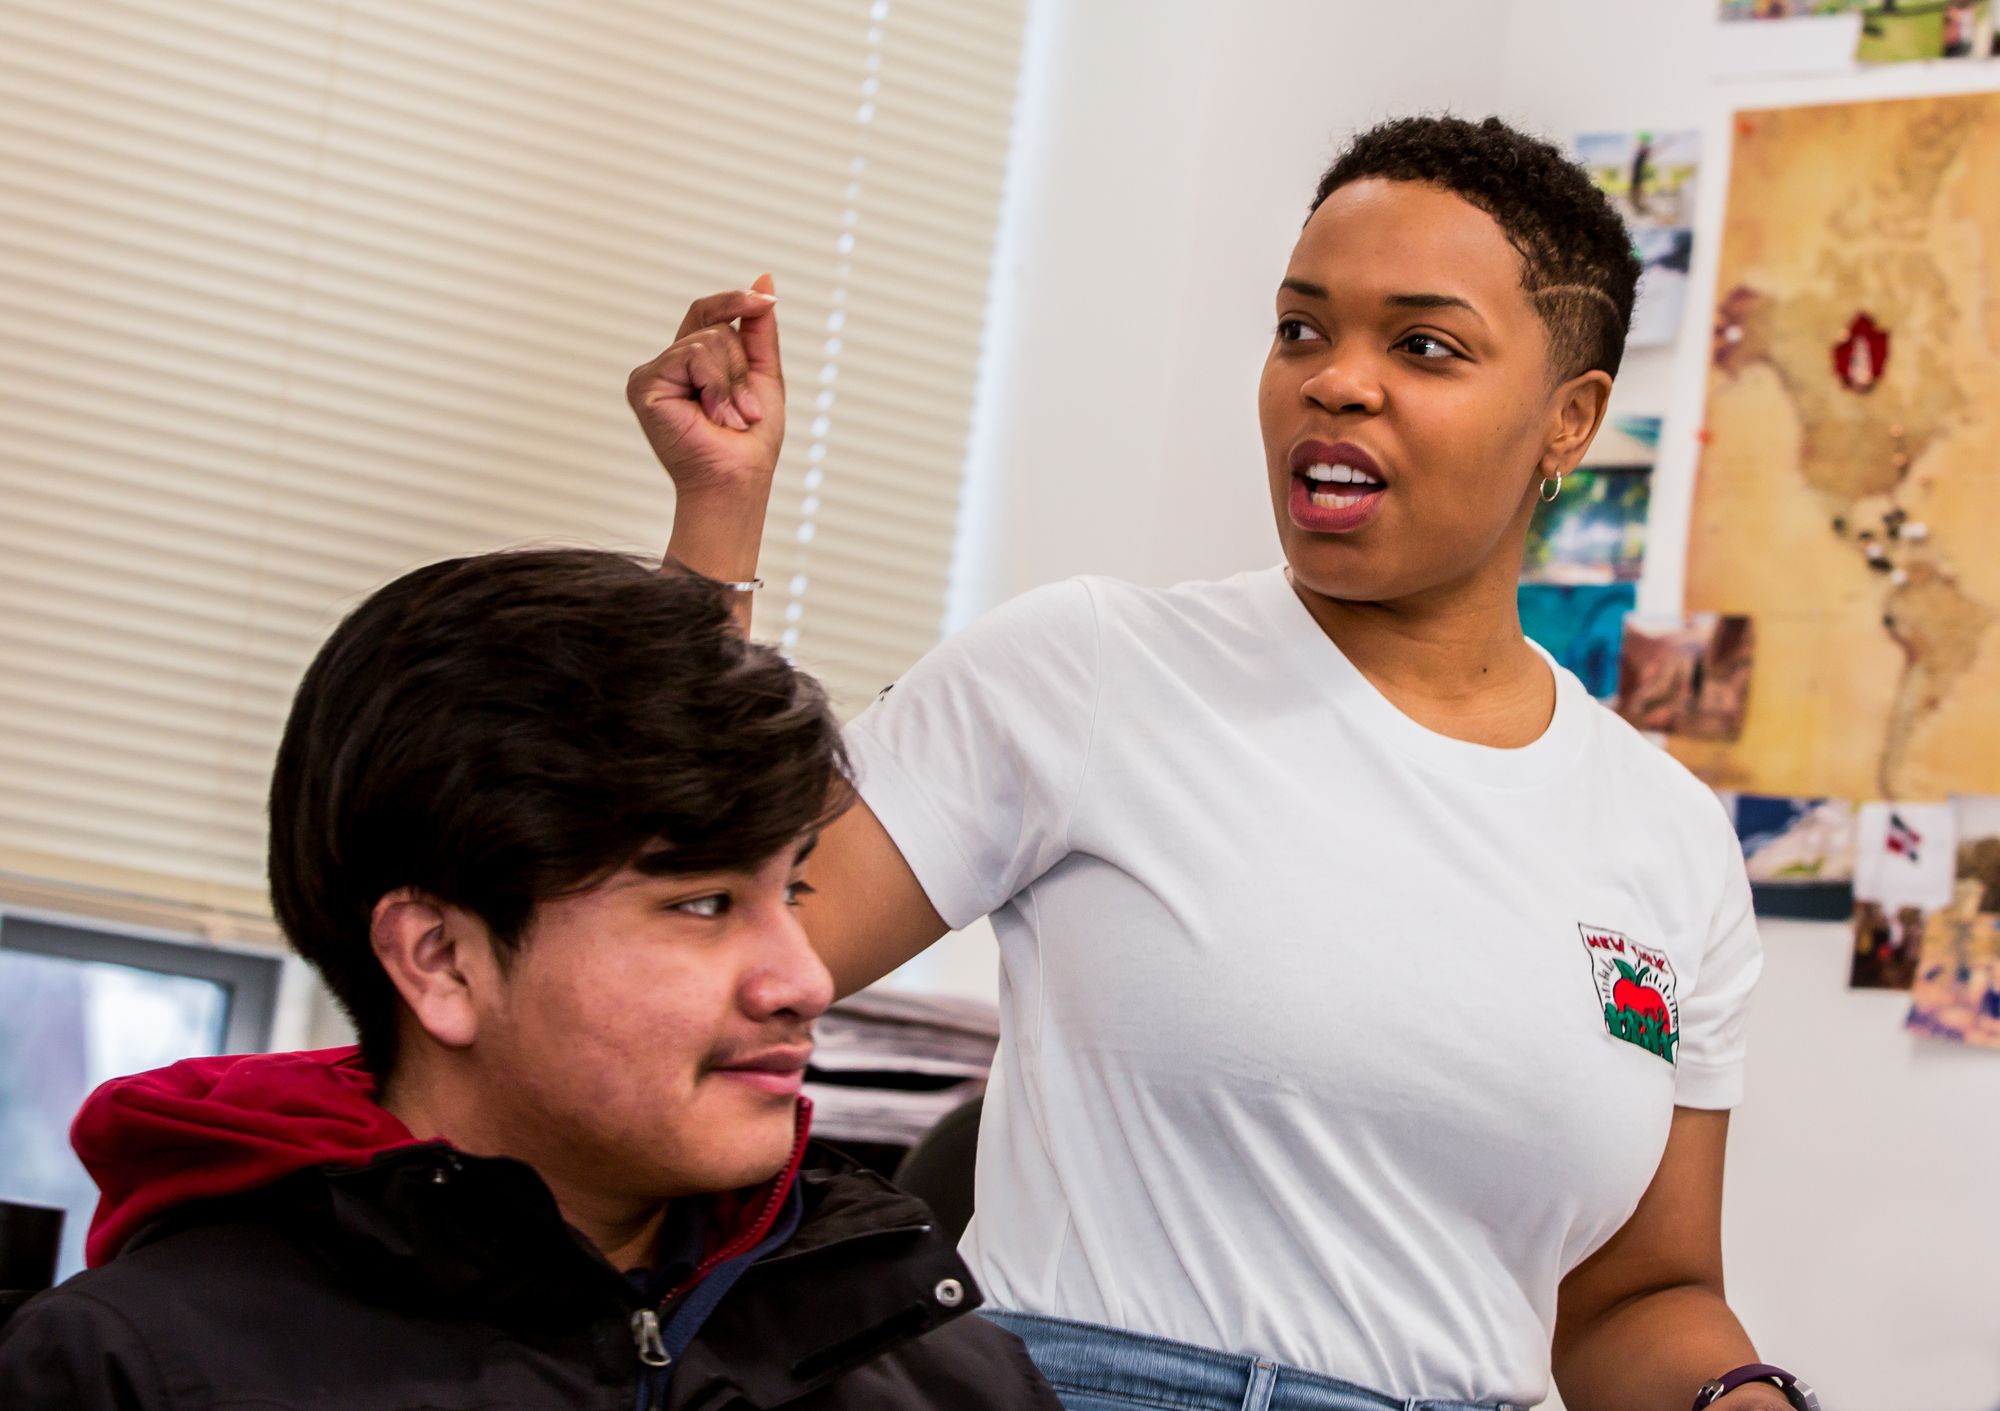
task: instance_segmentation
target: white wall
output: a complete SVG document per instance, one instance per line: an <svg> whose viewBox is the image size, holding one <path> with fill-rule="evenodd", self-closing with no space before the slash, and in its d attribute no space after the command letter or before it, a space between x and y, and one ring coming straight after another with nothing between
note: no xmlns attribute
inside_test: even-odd
<svg viewBox="0 0 2000 1411"><path fill-rule="evenodd" d="M1702 126L1709 133L1689 325L1680 347L1632 354L1620 382L1618 411L1666 413L1643 607L1677 608L1706 359L1704 308L1713 282L1730 108L2000 86L2000 66L1934 66L1727 86L1710 82L1711 0L1427 0L1270 0L1228 8L1180 0L1041 0L995 298L997 337L975 434L975 472L955 614L959 621L1034 584L1086 570L1157 584L1274 561L1252 398L1274 287L1315 178L1344 132L1395 111L1500 112L1559 138L1583 128ZM1901 998L1846 990L1844 928L1781 922L1767 926L1769 965L1753 1025L1752 1095L1735 1121L1725 1226L1733 1300L1767 1353L1818 1380L1833 1411L1991 1411L2000 1404L2000 1180L2000 1056L1921 1045L1900 1032ZM954 938L921 960L904 979L964 993L993 994L991 934Z"/></svg>
<svg viewBox="0 0 2000 1411"><path fill-rule="evenodd" d="M1507 5L1489 0L1305 0L1226 7L1200 0L1035 0L989 316L987 363L973 425L968 488L948 627L1036 585L1089 571L1160 585L1278 561L1254 402L1279 277L1319 176L1349 132L1412 106L1490 109L1499 103L1502 77L1493 59L1508 38ZM893 977L898 985L990 998L997 988L992 933L983 922L933 948Z"/></svg>

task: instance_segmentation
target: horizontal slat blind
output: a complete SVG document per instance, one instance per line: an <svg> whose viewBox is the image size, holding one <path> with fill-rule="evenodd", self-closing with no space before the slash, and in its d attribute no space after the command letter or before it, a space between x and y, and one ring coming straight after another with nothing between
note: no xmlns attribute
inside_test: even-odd
<svg viewBox="0 0 2000 1411"><path fill-rule="evenodd" d="M766 544L757 628L822 675L844 708L857 708L934 640L943 607L1026 0L758 0L570 5L551 0L9 0L0 7L0 869L249 912L263 907L263 794L283 715L305 662L338 617L376 584L431 558L516 544L567 541L656 553L668 527L672 498L621 403L625 372L665 344L689 298L776 271L788 364L791 429Z"/></svg>

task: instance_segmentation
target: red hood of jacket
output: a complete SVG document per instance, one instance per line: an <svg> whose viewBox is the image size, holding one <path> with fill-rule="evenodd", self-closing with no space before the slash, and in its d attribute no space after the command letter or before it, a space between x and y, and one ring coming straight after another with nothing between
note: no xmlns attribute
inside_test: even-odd
<svg viewBox="0 0 2000 1411"><path fill-rule="evenodd" d="M184 1203L254 1192L300 1170L323 1166L357 1167L397 1148L436 1144L416 1138L399 1119L375 1101L376 1083L353 1046L314 1051L197 1058L104 1083L85 1101L72 1127L71 1143L101 1192L86 1243L86 1262L94 1268L110 1260L140 1228ZM801 1099L797 1138L789 1167L767 1185L719 1203L725 1226L710 1235L711 1248L732 1245L757 1231L745 1228L777 1205L794 1180L803 1156L811 1106Z"/></svg>

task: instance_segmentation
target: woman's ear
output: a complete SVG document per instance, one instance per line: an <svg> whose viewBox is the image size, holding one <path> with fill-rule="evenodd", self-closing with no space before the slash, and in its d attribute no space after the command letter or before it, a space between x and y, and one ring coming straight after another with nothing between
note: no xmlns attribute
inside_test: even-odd
<svg viewBox="0 0 2000 1411"><path fill-rule="evenodd" d="M1613 384L1610 374L1598 370L1583 374L1562 384L1554 393L1552 434L1539 465L1539 473L1544 477L1567 474L1578 465L1605 419Z"/></svg>
<svg viewBox="0 0 2000 1411"><path fill-rule="evenodd" d="M479 1005L475 1002L483 981L494 972L491 938L476 918L410 887L385 894L376 904L371 919L371 943L376 956L402 1000L420 1026L435 1042L450 1048L468 1048L477 1037Z"/></svg>

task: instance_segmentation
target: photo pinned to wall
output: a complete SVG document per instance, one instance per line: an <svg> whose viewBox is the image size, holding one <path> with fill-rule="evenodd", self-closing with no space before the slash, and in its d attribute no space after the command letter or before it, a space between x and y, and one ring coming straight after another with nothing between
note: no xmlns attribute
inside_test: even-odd
<svg viewBox="0 0 2000 1411"><path fill-rule="evenodd" d="M1911 906L1930 911L1950 905L1956 880L1959 810L1951 801L1936 802L1871 802L1862 805L1858 816L1855 893L1858 900L1877 903L1892 911Z"/></svg>
<svg viewBox="0 0 2000 1411"><path fill-rule="evenodd" d="M1637 599L1635 582L1573 583L1522 582L1517 591L1520 618L1525 635L1546 650L1558 663L1573 672L1596 699L1610 701L1618 691L1622 633Z"/></svg>
<svg viewBox="0 0 2000 1411"><path fill-rule="evenodd" d="M1628 417L1605 427L1585 464L1566 477L1557 500L1538 506L1530 527L1523 573L1523 582L1578 585L1636 582L1641 574L1660 422L1658 417Z"/></svg>
<svg viewBox="0 0 2000 1411"><path fill-rule="evenodd" d="M1848 919L1855 909L1853 883L1857 846L1857 812L1853 804L1840 800L1780 797L1748 793L1722 796L1731 812L1743 849L1756 911L1760 915L1834 921Z"/></svg>
<svg viewBox="0 0 2000 1411"><path fill-rule="evenodd" d="M1700 133L1694 130L1655 132L1583 133L1574 144L1575 156L1625 219L1643 268L1627 341L1627 347L1663 346L1674 341L1683 323L1692 255L1696 186L1699 169Z"/></svg>
<svg viewBox="0 0 2000 1411"><path fill-rule="evenodd" d="M1943 58L1973 58L1992 53L1994 29L1994 7L1990 0L1951 0L1946 6L1942 52Z"/></svg>
<svg viewBox="0 0 2000 1411"><path fill-rule="evenodd" d="M2000 914L1956 907L1931 915L1923 936L1906 1028L1922 1035L1983 1048L2000 1049Z"/></svg>
<svg viewBox="0 0 2000 1411"><path fill-rule="evenodd" d="M1676 735L1733 741L1739 733L1748 703L1754 652L1754 632L1750 617L1738 615L1703 613L1666 621L1637 619L1627 622L1622 641L1617 708L1636 728Z"/></svg>
<svg viewBox="0 0 2000 1411"><path fill-rule="evenodd" d="M1692 258L1693 231L1685 229L1635 231L1634 243L1642 268L1626 345L1635 348L1668 346L1676 339L1684 321Z"/></svg>
<svg viewBox="0 0 2000 1411"><path fill-rule="evenodd" d="M1700 132L1691 129L1674 131L1601 132L1578 135L1574 155L1633 231L1693 226L1695 184L1699 168Z"/></svg>
<svg viewBox="0 0 2000 1411"><path fill-rule="evenodd" d="M1927 915L1916 962L1907 1027L1915 1033L1979 1047L2000 1048L2000 796L1962 796L1951 800L1955 833L1954 885L1950 904Z"/></svg>
<svg viewBox="0 0 2000 1411"><path fill-rule="evenodd" d="M1929 914L1915 905L1889 909L1876 902L1856 901L1853 919L1853 948L1849 984L1854 989L1912 990Z"/></svg>
<svg viewBox="0 0 2000 1411"><path fill-rule="evenodd" d="M1582 465L1587 468L1654 467L1661 442L1662 419L1659 415L1622 415L1607 418L1583 459Z"/></svg>
<svg viewBox="0 0 2000 1411"><path fill-rule="evenodd" d="M1852 6L1861 13L1860 37L1855 56L1862 64L1888 64L1971 57L1982 50L1981 39L1988 35L1989 0L1880 0Z"/></svg>
<svg viewBox="0 0 2000 1411"><path fill-rule="evenodd" d="M1718 0L1718 17L1723 21L1791 19L1839 11L1844 5L1841 0L1796 0Z"/></svg>
<svg viewBox="0 0 2000 1411"><path fill-rule="evenodd" d="M1712 69L1717 77L1743 78L1781 73L1828 72L1866 65L1975 58L2000 54L1991 0L1719 0ZM1783 21L1788 23L1740 23L1736 21Z"/></svg>
<svg viewBox="0 0 2000 1411"><path fill-rule="evenodd" d="M1986 1002L1984 987L1968 1001L1962 991L2000 978L1985 971L1959 976L1957 959L1937 960L1937 956L1956 957L1981 934L1980 916L2000 916L2000 797L1961 796L1944 803L1874 803L1863 805L1858 818L1855 884L1854 952L1849 982L1855 987L1912 990L1931 972L1929 998L1913 1007L1912 1028L1925 1028L1917 1009L1935 1015ZM1931 951L1943 970L1924 958Z"/></svg>

